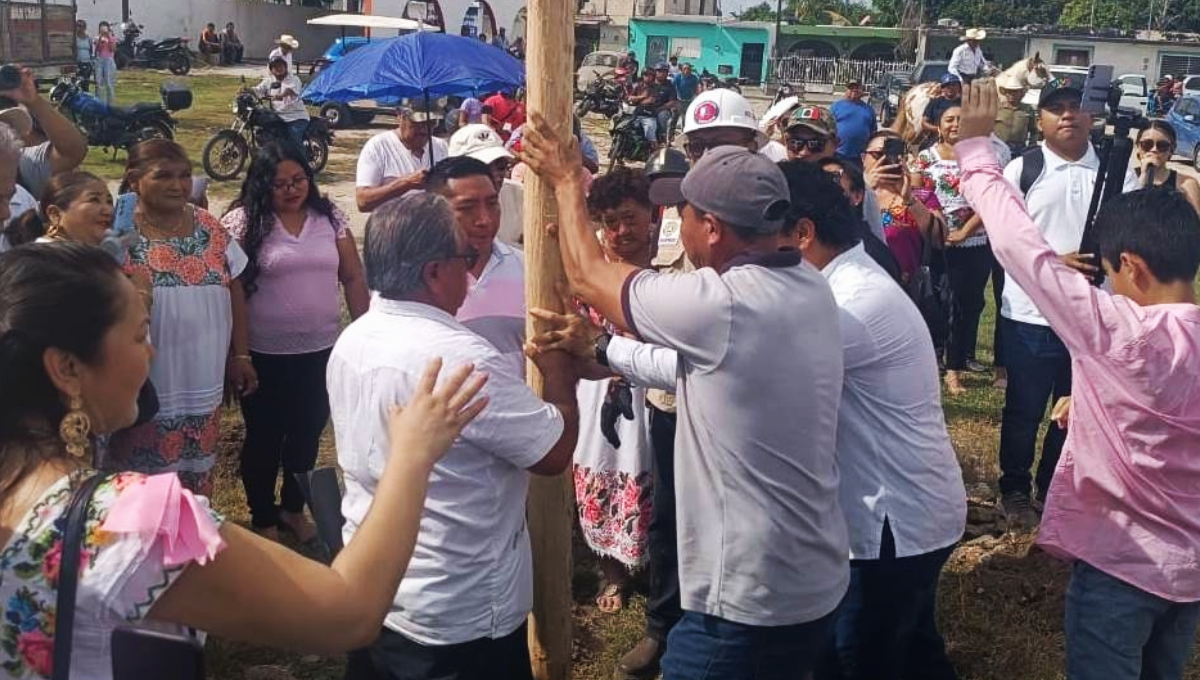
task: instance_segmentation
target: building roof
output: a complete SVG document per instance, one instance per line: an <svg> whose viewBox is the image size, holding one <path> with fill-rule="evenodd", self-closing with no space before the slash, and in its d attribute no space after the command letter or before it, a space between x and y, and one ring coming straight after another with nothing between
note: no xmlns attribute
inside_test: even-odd
<svg viewBox="0 0 1200 680"><path fill-rule="evenodd" d="M900 38L904 30L896 27L861 26L823 25L782 25L780 31L783 35L792 35L826 37L863 38Z"/></svg>
<svg viewBox="0 0 1200 680"><path fill-rule="evenodd" d="M639 16L630 18L630 23L641 22L666 23L705 24L727 28L772 30L774 26L774 22L748 21L728 20L719 16L703 15L658 15L654 16Z"/></svg>

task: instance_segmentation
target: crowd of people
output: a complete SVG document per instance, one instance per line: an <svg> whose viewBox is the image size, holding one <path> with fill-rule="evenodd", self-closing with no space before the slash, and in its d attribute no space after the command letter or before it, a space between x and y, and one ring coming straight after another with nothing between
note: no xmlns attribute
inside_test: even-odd
<svg viewBox="0 0 1200 680"><path fill-rule="evenodd" d="M866 117L859 83L830 108L792 101L760 121L746 98L726 88L680 94L688 64L649 69L633 95L649 105L671 87L684 140L682 152L664 144L644 167L595 176L599 158L580 126L558 131L506 92L463 106L448 142L433 135L440 113L403 109L396 128L371 137L358 157L355 202L369 216L361 256L346 214L325 197L299 146L285 139L259 149L235 200L219 218L193 199L193 163L179 143L153 139L132 148L116 198L100 178L76 169L82 157L34 88L1 93L21 106L0 112L0 218L5 222L0 289L0 565L0 666L13 678L51 678L55 664L70 663L75 677L111 678L116 623L161 622L186 639L188 628L258 644L349 656L346 678L531 678L526 621L532 607L532 559L525 511L530 475L572 474L580 534L604 573L594 601L602 612L625 606L631 571L649 570L645 634L617 663L620 678L957 678L935 617L938 577L965 530L967 496L942 409L942 390L961 392L965 372L990 370L974 354L988 280L999 300L995 369L1006 396L1000 435L1000 503L1012 527L1040 528L1039 545L1074 564L1065 607L1068 678L1181 678L1200 619L1200 468L1189 448L1200 432L1200 408L1191 396L1200 320L1192 286L1200 263L1200 185L1167 170L1176 136L1165 122L1138 132L1136 166L1095 223L1097 249L1080 253L1097 160L1079 89L1046 87L1034 112L1020 109L1001 82L948 82L925 149ZM280 531L314 539L297 476L312 470L326 423L331 422L345 484L343 548L328 567L280 546ZM552 228L568 278L561 309L526 309L521 179L532 172L552 186L559 216ZM247 531L209 506L224 411L236 402L245 424L239 470L252 520ZM296 96L284 38L261 89L281 101ZM60 574L80 574L70 638L61 640ZM1004 165L994 135L1036 131L1041 143ZM81 556L69 555L70 515L84 523ZM527 358L545 378L540 397L525 384ZM1037 438L1053 406L1036 471Z"/></svg>

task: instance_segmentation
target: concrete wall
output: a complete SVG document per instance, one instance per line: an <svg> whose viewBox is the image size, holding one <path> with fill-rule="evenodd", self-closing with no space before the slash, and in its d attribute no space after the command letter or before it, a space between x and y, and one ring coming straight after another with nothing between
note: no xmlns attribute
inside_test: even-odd
<svg viewBox="0 0 1200 680"><path fill-rule="evenodd" d="M680 56L680 62L691 63L697 73L706 69L714 75L719 74L721 65L731 67L733 76L740 76L742 53L742 46L747 43L760 43L764 45L764 56L762 68L756 79L765 79L771 48L771 29L765 26L761 28L733 27L702 23L642 20L635 19L630 22L629 33L629 50L634 52L643 66L652 66L648 51L649 36L665 36L667 40L667 56L678 54L678 39L700 39L700 57Z"/></svg>
<svg viewBox="0 0 1200 680"><path fill-rule="evenodd" d="M1150 82L1154 82L1159 76L1159 55L1164 52L1175 54L1191 54L1200 56L1200 50L1195 46L1181 46L1160 44L1090 41L1077 40L1049 37L1037 37L1030 40L1030 49L1039 51L1042 57L1047 63L1056 64L1066 61L1067 56L1073 53L1086 52L1089 56L1089 61L1078 65L1106 64L1113 66L1116 75L1130 73L1145 74Z"/></svg>
<svg viewBox="0 0 1200 680"><path fill-rule="evenodd" d="M227 22L233 21L246 49L247 59L265 59L279 34L290 33L302 43L296 54L299 60L309 60L320 56L331 42L342 35L341 28L310 26L305 22L310 18L332 13L328 10L252 0L129 0L131 20L145 26L144 37L157 39L176 36L188 37L194 50L197 46L200 33L208 22L215 23L221 31ZM88 22L89 30L94 31L99 21L106 20L115 25L121 22L121 0L86 0L78 4L78 17ZM356 29L347 29L347 35L357 35Z"/></svg>

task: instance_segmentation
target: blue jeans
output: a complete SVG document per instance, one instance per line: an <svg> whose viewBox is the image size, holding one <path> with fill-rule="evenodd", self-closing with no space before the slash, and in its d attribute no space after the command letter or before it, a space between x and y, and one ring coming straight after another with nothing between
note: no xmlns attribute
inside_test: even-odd
<svg viewBox="0 0 1200 680"><path fill-rule="evenodd" d="M304 137L309 125L309 120L306 119L302 120L292 121L287 123L289 134L291 140L302 153L304 150Z"/></svg>
<svg viewBox="0 0 1200 680"><path fill-rule="evenodd" d="M815 621L787 626L769 627L740 624L713 616L685 610L682 618L669 633L666 653L662 660L663 680L799 680L811 672L832 635L837 610Z"/></svg>
<svg viewBox="0 0 1200 680"><path fill-rule="evenodd" d="M1038 431L1050 405L1071 392L1071 360L1067 348L1049 326L1024 323L1002 318L1000 323L1004 324L1002 336L1004 360L1009 372L1005 403L1002 414L999 460L1002 473L999 486L1002 494L1016 492L1029 493ZM1045 496L1061 453L1066 433L1052 424L1045 435L1036 476L1037 490Z"/></svg>
<svg viewBox="0 0 1200 680"><path fill-rule="evenodd" d="M1165 600L1108 575L1079 560L1075 565L1066 596L1065 629L1068 680L1180 680L1187 662L1200 619L1200 603L1177 603Z"/></svg>
<svg viewBox="0 0 1200 680"><path fill-rule="evenodd" d="M828 647L815 675L817 680L957 680L957 675L946 654L944 641L936 625L936 603L938 582L942 568L954 549L953 545L924 554L900 558L895 557L895 543L889 524L885 520L879 560L851 560L851 581L848 593L838 613L835 637Z"/></svg>
<svg viewBox="0 0 1200 680"><path fill-rule="evenodd" d="M658 126L657 119L654 117L645 116L638 119L638 124L642 127L645 138L652 144L657 143L657 130Z"/></svg>

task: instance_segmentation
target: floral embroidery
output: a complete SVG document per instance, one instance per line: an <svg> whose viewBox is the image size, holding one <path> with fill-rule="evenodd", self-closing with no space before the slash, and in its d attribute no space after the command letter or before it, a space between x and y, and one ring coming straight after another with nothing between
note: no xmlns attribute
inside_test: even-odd
<svg viewBox="0 0 1200 680"><path fill-rule="evenodd" d="M230 242L230 235L211 214L197 210L194 214L195 231L187 236L163 240L152 240L142 237L131 246L126 269L128 273L141 273L149 276L156 287L202 286L213 285L228 286L231 276L226 257L226 250Z"/></svg>
<svg viewBox="0 0 1200 680"><path fill-rule="evenodd" d="M56 591L62 560L66 510L73 491L82 480L82 476L73 476L56 483L28 513L9 545L0 555L0 605L4 610L0 622L0 674L15 678L51 678L53 670L53 653L56 624ZM86 512L85 533L80 555L80 579L91 578L106 551L117 545L117 536L100 529L112 505L123 490L143 480L145 476L135 473L120 473L109 478L99 485ZM141 616L183 569L167 569L158 565L151 584L146 591L131 594L147 604L141 610ZM224 519L210 509L209 514L219 525Z"/></svg>
<svg viewBox="0 0 1200 680"><path fill-rule="evenodd" d="M616 558L626 565L641 566L647 559L646 538L652 513L652 481L650 471L635 474L616 470L597 470L576 466L574 472L574 483L581 528L588 544L596 551Z"/></svg>
<svg viewBox="0 0 1200 680"><path fill-rule="evenodd" d="M118 432L112 436L106 465L121 469L134 469L147 474L177 472L186 489L201 495L209 495L211 491L211 471L216 461L216 449L220 432L220 406L210 415L189 415L159 418L143 425Z"/></svg>
<svg viewBox="0 0 1200 680"><path fill-rule="evenodd" d="M913 164L913 170L921 175L921 189L932 193L941 205L949 231L955 231L963 225L974 215L974 211L967 203L961 192L961 170L956 161L943 159L937 156L937 151L931 148L920 152ZM985 233L981 230L969 237L961 244L962 246L981 245L987 242Z"/></svg>

